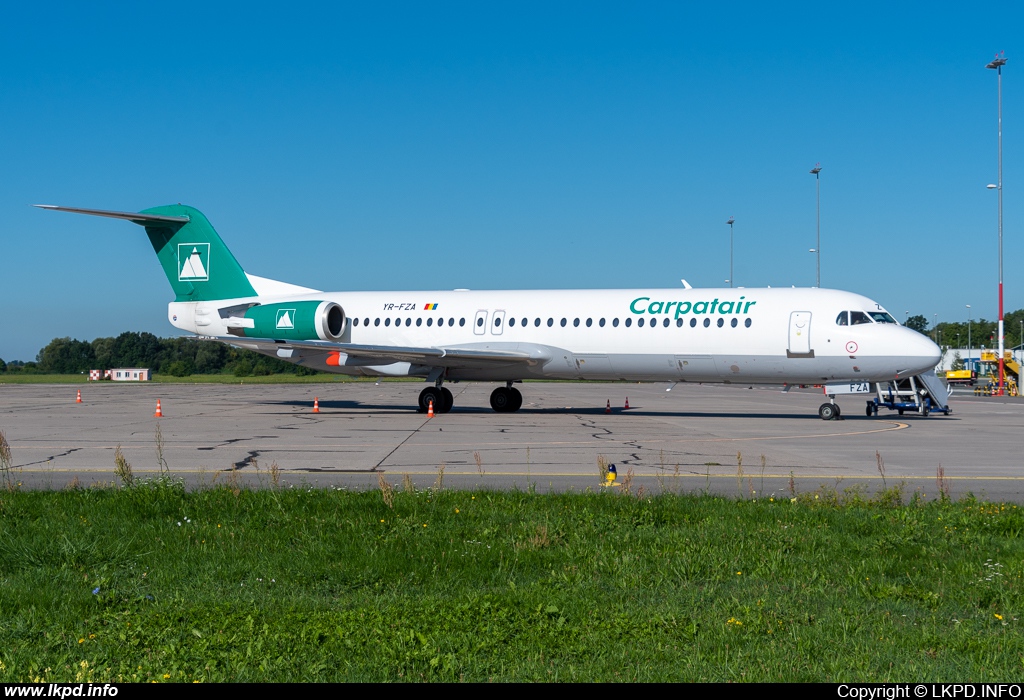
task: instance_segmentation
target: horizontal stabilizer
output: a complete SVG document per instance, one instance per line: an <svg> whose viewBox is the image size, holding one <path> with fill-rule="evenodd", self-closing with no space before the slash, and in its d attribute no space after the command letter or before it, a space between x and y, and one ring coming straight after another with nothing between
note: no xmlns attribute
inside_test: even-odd
<svg viewBox="0 0 1024 700"><path fill-rule="evenodd" d="M54 205L37 204L32 206L44 209L97 216L122 219L144 226L156 223L167 223L184 224L190 221L189 216L173 216L146 214L77 208L65 207Z"/></svg>

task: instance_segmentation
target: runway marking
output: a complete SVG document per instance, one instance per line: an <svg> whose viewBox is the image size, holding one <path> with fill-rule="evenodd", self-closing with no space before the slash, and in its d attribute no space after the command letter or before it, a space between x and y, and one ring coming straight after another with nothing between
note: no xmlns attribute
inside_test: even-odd
<svg viewBox="0 0 1024 700"><path fill-rule="evenodd" d="M749 437L743 438L710 438L698 440L685 440L685 442L718 442L741 441L758 441L791 439L818 438L844 436L853 436L902 430L910 427L910 424L896 422L892 422L892 427L861 431L857 431L845 433L835 433L804 435L778 436Z"/></svg>

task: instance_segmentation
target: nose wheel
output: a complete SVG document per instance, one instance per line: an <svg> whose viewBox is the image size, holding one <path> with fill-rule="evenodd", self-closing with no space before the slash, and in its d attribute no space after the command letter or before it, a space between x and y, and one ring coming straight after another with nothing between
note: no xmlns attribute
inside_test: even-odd
<svg viewBox="0 0 1024 700"><path fill-rule="evenodd" d="M839 406L833 403L823 403L818 410L819 417L823 420L834 420L839 418L841 414Z"/></svg>

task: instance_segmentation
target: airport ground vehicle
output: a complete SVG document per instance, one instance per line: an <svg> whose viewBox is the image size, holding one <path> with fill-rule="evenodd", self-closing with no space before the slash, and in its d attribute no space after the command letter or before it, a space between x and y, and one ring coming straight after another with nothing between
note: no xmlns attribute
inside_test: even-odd
<svg viewBox="0 0 1024 700"><path fill-rule="evenodd" d="M968 369L964 369L962 370L950 370L946 371L945 376L947 383L952 384L964 384L973 387L977 379L977 373Z"/></svg>

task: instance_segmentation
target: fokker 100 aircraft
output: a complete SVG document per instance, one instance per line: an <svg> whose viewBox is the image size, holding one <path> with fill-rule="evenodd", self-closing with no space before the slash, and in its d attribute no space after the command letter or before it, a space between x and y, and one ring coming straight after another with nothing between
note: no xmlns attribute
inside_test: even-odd
<svg viewBox="0 0 1024 700"><path fill-rule="evenodd" d="M47 209L123 219L144 226L176 297L168 306L168 320L177 328L314 369L348 375L422 377L429 385L419 393L418 410L451 411L454 398L445 381L500 382L489 398L492 409L499 412L518 411L524 398L514 384L526 379L611 380L760 384L876 383L915 376L935 368L941 350L926 336L899 325L881 305L856 293L816 288L776 288L585 290L325 292L246 274L201 211L182 205L162 206L135 213L36 205ZM839 414L836 404L824 404L818 414L829 419Z"/></svg>

